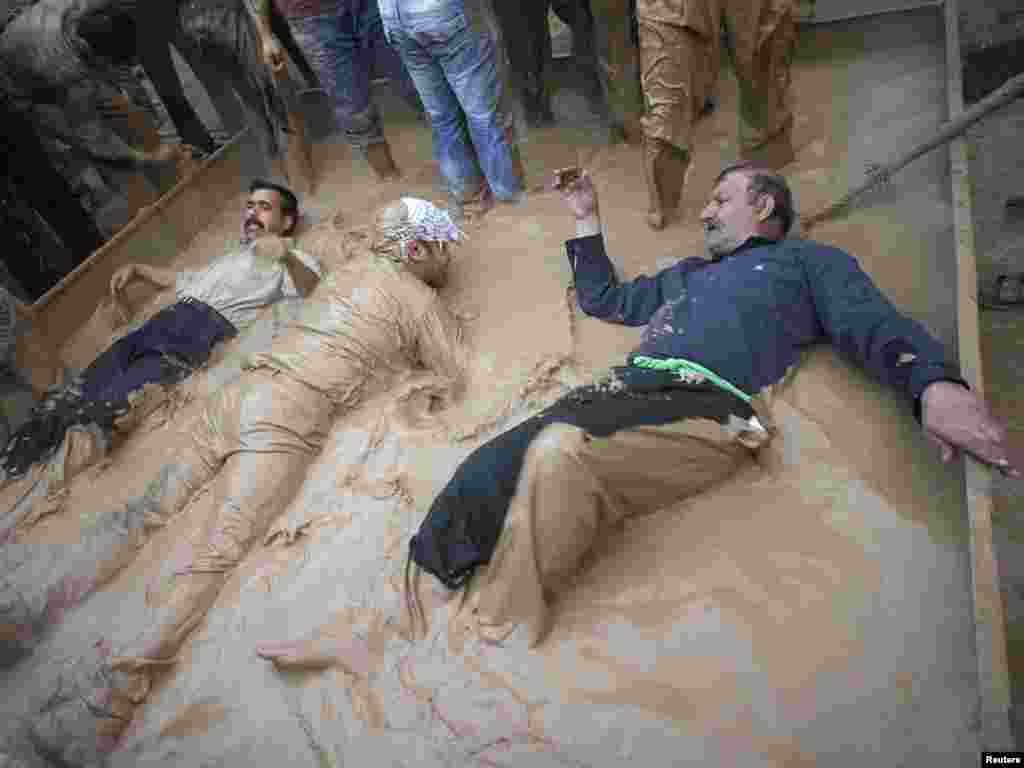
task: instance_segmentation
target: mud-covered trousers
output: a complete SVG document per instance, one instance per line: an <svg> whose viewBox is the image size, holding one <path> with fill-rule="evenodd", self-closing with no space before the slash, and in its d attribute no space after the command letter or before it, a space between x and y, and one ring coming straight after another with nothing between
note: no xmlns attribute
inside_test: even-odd
<svg viewBox="0 0 1024 768"><path fill-rule="evenodd" d="M645 138L661 140L690 153L694 126L708 98L712 96L721 65L722 23L726 28L727 51L740 87L739 146L743 157L755 157L758 149L769 142L789 139L793 121L790 68L796 43L795 4L792 0L637 0L641 61L641 78L646 110L641 120Z"/></svg>
<svg viewBox="0 0 1024 768"><path fill-rule="evenodd" d="M517 200L522 190L522 182L514 167L507 117L502 109L504 83L501 76L498 47L492 35L474 26L468 18L462 0L442 0L427 11L415 12L403 9L399 1L393 11L396 15L383 17L389 36L401 55L421 97L432 126L434 152L452 195L457 201L467 201L480 191L485 178L495 196L502 200Z"/></svg>
<svg viewBox="0 0 1024 768"><path fill-rule="evenodd" d="M528 627L530 645L536 644L546 633L546 595L572 577L602 528L631 516L654 511L719 483L752 460L753 452L770 439L766 412L756 421L754 406L707 383L688 385L674 382L672 373L618 367L595 385L578 388L538 415L480 447L460 467L431 510L430 518L447 517L463 539L482 543L482 559L489 562L467 586L469 613L480 637L500 644L519 624ZM438 536L449 557L459 557L458 537ZM438 535L425 523L418 534ZM488 527L497 527L496 546Z"/></svg>
<svg viewBox="0 0 1024 768"><path fill-rule="evenodd" d="M376 0L349 0L341 4L337 13L310 17L286 17L294 38L333 103L335 119L350 145L358 150L385 141L380 115L371 95L371 84L375 71L389 80L408 104L417 112L422 112L420 97L397 52L387 43Z"/></svg>
<svg viewBox="0 0 1024 768"><path fill-rule="evenodd" d="M201 486L212 480L212 511L204 522L196 547L177 572L172 584L158 599L160 606L153 622L131 648L120 649L120 656L134 659L140 664L173 657L190 631L202 620L230 573L294 497L305 478L306 471L318 455L334 417L335 405L322 393L270 368L257 368L211 397L195 428L191 448L180 459L191 471L172 496L161 500L162 517L176 513Z"/></svg>

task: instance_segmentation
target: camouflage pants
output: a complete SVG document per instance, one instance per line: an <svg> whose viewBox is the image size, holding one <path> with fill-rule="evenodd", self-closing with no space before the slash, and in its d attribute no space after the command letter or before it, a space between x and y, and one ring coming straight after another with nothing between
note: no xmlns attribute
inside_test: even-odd
<svg viewBox="0 0 1024 768"><path fill-rule="evenodd" d="M793 0L681 0L677 20L667 22L664 0L638 0L641 59L641 79L646 106L641 125L646 138L659 139L689 152L695 124L706 100L712 95L721 65L722 44L721 23L726 28L725 46L740 87L739 146L744 155L779 137L787 136L793 121L790 68L797 39Z"/></svg>

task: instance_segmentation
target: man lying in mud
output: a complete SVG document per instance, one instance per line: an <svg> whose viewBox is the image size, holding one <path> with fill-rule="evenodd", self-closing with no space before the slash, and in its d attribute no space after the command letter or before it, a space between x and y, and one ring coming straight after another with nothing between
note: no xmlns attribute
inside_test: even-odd
<svg viewBox="0 0 1024 768"><path fill-rule="evenodd" d="M146 384L175 384L206 363L215 347L223 340L234 336L265 307L283 299L308 294L322 274L319 260L298 251L287 237L293 232L299 217L297 198L288 188L257 179L251 183L244 210L240 248L222 256L202 270L177 272L138 264L125 265L112 276L110 287L114 307L121 308L124 291L133 281L144 280L160 288L174 288L177 300L108 348L84 371L78 384L51 391L0 454L0 483L25 475L33 465L52 456L72 427L89 431L105 450L110 442L115 424L123 429L129 421L117 421L129 411L129 395L141 391ZM85 466L64 467L64 482Z"/></svg>
<svg viewBox="0 0 1024 768"><path fill-rule="evenodd" d="M590 316L644 329L639 348L595 385L574 389L543 412L479 448L461 466L437 498L410 547L413 560L451 588L463 587L477 565L488 564L468 588L474 627L484 641L538 644L549 630L547 594L575 572L603 525L664 507L720 483L749 463L775 432L765 395L798 361L803 347L824 340L881 381L906 393L927 437L940 447L944 462L963 451L1016 477L1023 467L1010 459L1005 430L947 362L942 345L919 324L897 311L850 255L835 247L787 237L796 214L786 179L752 164L739 164L720 173L701 218L710 259L688 258L651 276L620 283L605 250L596 190L586 174L562 186L562 196L575 219L578 237L566 243L580 307Z"/></svg>
<svg viewBox="0 0 1024 768"><path fill-rule="evenodd" d="M746 163L726 169L717 180L710 201L701 214L710 259L688 258L651 276L620 283L605 251L596 192L588 175L565 173L556 182L576 222L578 237L566 242L580 306L591 316L631 326L646 326L636 351L592 385L575 388L545 410L478 448L463 462L440 494L410 545L412 561L452 589L468 589L464 610L480 639L496 644L537 646L549 631L548 596L572 577L603 526L667 506L719 484L750 462L775 433L766 395L798 361L802 347L823 340L886 383L907 393L927 437L940 447L945 462L962 450L1012 476L1020 476L1020 462L1009 458L1005 432L947 362L941 345L917 323L898 312L848 254L834 247L786 237L795 216L786 179ZM360 637L340 638L316 631L303 639L257 647L257 653L283 667L312 668L339 665L359 675L371 668L372 651Z"/></svg>
<svg viewBox="0 0 1024 768"><path fill-rule="evenodd" d="M185 557L172 582L157 599L155 614L134 628L119 628L118 633L141 633L126 642L112 637L113 659L96 665L71 684L72 693L55 699L32 721L32 732L41 749L82 755L75 765L96 763L115 743L148 691L152 672L171 663L188 633L202 620L231 571L295 495L337 416L392 385L399 373L422 366L433 376L432 394L442 400L459 396L464 385L465 358L459 324L436 292L446 279L452 244L463 236L446 213L424 200L404 198L377 211L371 238L351 243L352 257L335 271L311 297L301 317L263 353L256 356L243 376L212 397L193 426L191 444L176 464L183 483L160 500L159 511L150 510L164 519L176 513L199 487L211 482L213 506L198 545ZM123 538L111 542L105 557L134 544Z"/></svg>

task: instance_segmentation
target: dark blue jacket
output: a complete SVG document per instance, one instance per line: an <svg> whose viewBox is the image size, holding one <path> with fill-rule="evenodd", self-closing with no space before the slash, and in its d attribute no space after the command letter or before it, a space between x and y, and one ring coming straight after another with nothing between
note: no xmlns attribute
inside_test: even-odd
<svg viewBox="0 0 1024 768"><path fill-rule="evenodd" d="M946 359L942 345L919 324L902 314L890 303L850 255L837 248L797 238L774 241L754 237L730 255L714 262L700 258L687 258L651 277L641 276L629 282L619 282L605 250L603 235L569 239L565 245L573 269L578 303L586 315L631 326L646 325L637 354L659 357L684 358L702 364L751 395L780 380L791 365L797 364L802 347L824 340L832 342L841 354L886 383L910 394L919 416L919 399L925 387L937 380L962 381Z"/></svg>

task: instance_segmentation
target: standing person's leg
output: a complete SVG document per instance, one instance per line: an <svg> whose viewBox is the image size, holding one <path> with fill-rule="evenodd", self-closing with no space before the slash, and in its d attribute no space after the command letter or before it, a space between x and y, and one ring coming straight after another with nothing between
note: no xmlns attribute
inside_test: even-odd
<svg viewBox="0 0 1024 768"><path fill-rule="evenodd" d="M422 34L422 42L414 27L407 26L404 19L389 21L391 38L414 83L429 117L432 131L434 154L453 200L460 202L481 194L485 180L467 129L465 117L455 93L447 80L440 62L434 58L433 51L436 45L431 34Z"/></svg>
<svg viewBox="0 0 1024 768"><path fill-rule="evenodd" d="M797 40L795 4L792 0L759 0L753 3L748 0L724 0L725 18L728 31L729 52L740 86L739 150L742 158L763 163L775 169L780 169L795 158L792 140L793 114L791 86L791 67Z"/></svg>
<svg viewBox="0 0 1024 768"><path fill-rule="evenodd" d="M539 643L548 631L548 612L546 595L575 573L583 556L591 549L600 528L628 517L656 510L722 482L751 460L753 454L713 419L691 418L660 426L635 427L597 439L578 427L565 424L548 425L531 443L493 558L471 587L470 605L480 637L500 644L520 625L524 625L529 647Z"/></svg>
<svg viewBox="0 0 1024 768"><path fill-rule="evenodd" d="M633 39L632 27L633 15L629 0L589 0L594 22L594 42L598 64L598 71L615 124L627 142L634 144L641 142L640 118L643 108L640 84L639 51Z"/></svg>
<svg viewBox="0 0 1024 768"><path fill-rule="evenodd" d="M698 1L689 6L687 15L677 25L649 19L642 14L646 7L641 2L639 24L643 91L645 108L641 121L644 144L644 169L649 195L648 225L659 231L678 208L691 156L693 131L717 71L717 17L712 15L713 3Z"/></svg>
<svg viewBox="0 0 1024 768"><path fill-rule="evenodd" d="M498 199L511 202L519 200L523 190L522 179L518 173L507 134L507 121L501 111L503 83L499 73L497 45L489 34L473 28L462 11L455 9L447 19L436 18L434 22L443 41L432 47L432 52L440 64L463 112L477 157L491 190Z"/></svg>
<svg viewBox="0 0 1024 768"><path fill-rule="evenodd" d="M608 114L608 106L600 83L598 58L595 47L595 23L589 0L556 0L552 6L559 18L571 28L573 48L572 54L574 62L579 70L583 83L584 94L592 110L600 117L606 118Z"/></svg>
<svg viewBox="0 0 1024 768"><path fill-rule="evenodd" d="M289 20L295 38L334 105L335 118L351 147L366 159L380 180L398 179L400 173L393 160L383 132L379 114L371 98L370 86L371 72L371 49L361 35L361 11L370 0L362 0L358 3L344 3L336 14Z"/></svg>
<svg viewBox="0 0 1024 768"><path fill-rule="evenodd" d="M379 75L386 77L410 108L420 116L426 115L423 104L418 91L398 52L387 40L377 2L372 0L364 6L359 20L360 28L359 36L370 53L369 60L373 63L372 71Z"/></svg>

